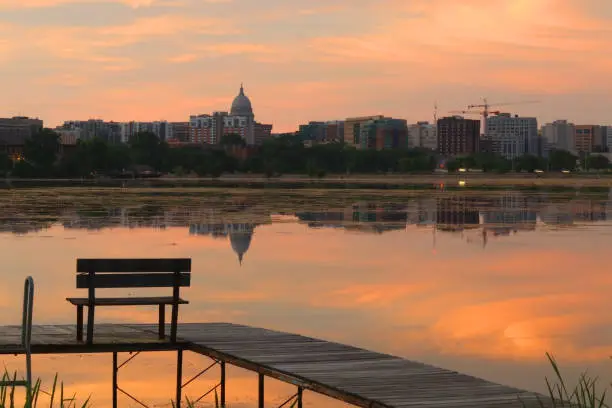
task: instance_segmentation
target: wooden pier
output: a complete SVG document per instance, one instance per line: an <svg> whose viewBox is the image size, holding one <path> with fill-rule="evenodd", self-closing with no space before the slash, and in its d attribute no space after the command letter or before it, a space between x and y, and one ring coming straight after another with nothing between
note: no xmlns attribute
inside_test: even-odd
<svg viewBox="0 0 612 408"><path fill-rule="evenodd" d="M76 325L50 325L34 326L32 332L32 354L113 353L113 400L116 407L117 391L125 392L117 387L117 352L177 351L177 398L179 402L184 384L182 377L182 358L185 350L213 358L213 363L221 366L220 383L212 389L219 389L222 405L225 405L225 363L259 373L259 407L263 408L264 377L271 377L297 386L296 393L292 398L302 408L302 391L309 390L361 407L377 408L398 407L443 408L449 407L472 408L506 408L541 407L540 401L549 406L547 399L534 393L512 388L448 370L388 355L327 341L265 329L226 323L179 324L177 342L159 338L158 325L112 324L96 324L93 344L76 341ZM2 326L0 330L0 354L19 354L21 326Z"/></svg>

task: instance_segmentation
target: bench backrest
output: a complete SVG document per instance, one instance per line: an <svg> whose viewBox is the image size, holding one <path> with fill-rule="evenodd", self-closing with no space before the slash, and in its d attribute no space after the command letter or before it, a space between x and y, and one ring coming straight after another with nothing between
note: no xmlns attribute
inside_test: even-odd
<svg viewBox="0 0 612 408"><path fill-rule="evenodd" d="M77 259L77 275L76 284L77 288L123 288L186 287L190 286L191 266L191 259Z"/></svg>

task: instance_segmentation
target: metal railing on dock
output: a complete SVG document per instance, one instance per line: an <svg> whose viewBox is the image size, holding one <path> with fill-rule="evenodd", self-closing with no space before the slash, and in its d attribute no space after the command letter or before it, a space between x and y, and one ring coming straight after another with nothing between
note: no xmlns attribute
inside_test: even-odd
<svg viewBox="0 0 612 408"><path fill-rule="evenodd" d="M22 321L21 344L16 348L14 350L15 354L25 354L26 364L26 376L25 380L12 380L0 381L0 386L10 386L8 387L21 386L26 387L28 397L31 395L32 387L31 339L32 333L32 325L34 293L34 283L32 277L27 277L25 281L24 288L23 311Z"/></svg>

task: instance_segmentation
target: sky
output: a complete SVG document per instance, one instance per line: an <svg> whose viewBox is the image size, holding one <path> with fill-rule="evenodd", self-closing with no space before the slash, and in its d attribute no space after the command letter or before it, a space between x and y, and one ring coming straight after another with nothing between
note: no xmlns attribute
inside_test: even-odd
<svg viewBox="0 0 612 408"><path fill-rule="evenodd" d="M307 121L341 119L351 116L383 114L412 121L433 120L435 103L441 116L480 102L484 96L492 103L518 102L503 108L513 113L538 117L540 123L565 118L581 124L612 124L612 2L607 0L0 0L0 116L24 115L42 118L49 127L66 121L94 118L119 121L138 120L186 121L190 115L228 110L243 81L258 121L274 124L274 131L291 131Z"/></svg>

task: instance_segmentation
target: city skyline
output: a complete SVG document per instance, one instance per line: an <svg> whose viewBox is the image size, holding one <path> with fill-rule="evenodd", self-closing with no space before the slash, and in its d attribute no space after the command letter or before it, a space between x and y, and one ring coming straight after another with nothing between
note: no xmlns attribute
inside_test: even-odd
<svg viewBox="0 0 612 408"><path fill-rule="evenodd" d="M111 1L27 0L19 3L0 0L0 66L6 98L0 104L4 116L23 115L40 117L53 127L69 119L97 117L119 121L183 120L190 114L225 109L234 98L237 85L244 82L256 107L256 114L263 123L273 123L277 132L294 131L301 122L381 114L417 121L433 119L433 105L437 102L440 116L488 97L493 103L539 99L538 104L512 106L508 111L525 116L536 116L541 124L563 119L582 124L609 124L612 82L607 73L612 65L612 58L603 51L612 45L612 32L607 28L612 17L612 5L602 0L479 1L459 2L445 0L411 1L390 0L284 1L181 1L141 0Z"/></svg>

